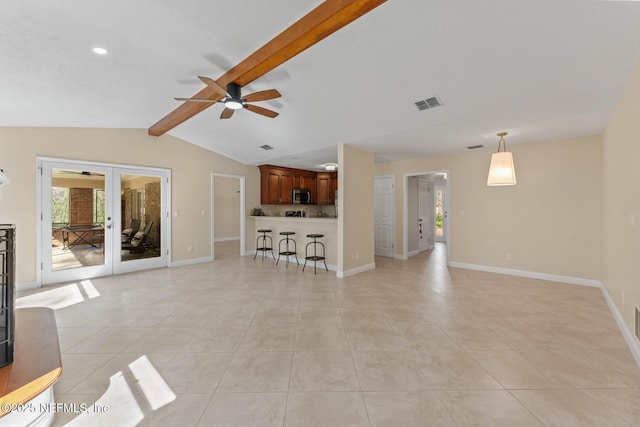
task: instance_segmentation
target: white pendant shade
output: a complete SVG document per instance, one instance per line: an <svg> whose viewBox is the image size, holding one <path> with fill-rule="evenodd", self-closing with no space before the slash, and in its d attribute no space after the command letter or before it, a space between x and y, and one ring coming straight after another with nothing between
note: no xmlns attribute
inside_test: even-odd
<svg viewBox="0 0 640 427"><path fill-rule="evenodd" d="M512 153L510 152L498 152L492 154L490 166L487 183L488 186L497 186L516 185L516 178Z"/></svg>

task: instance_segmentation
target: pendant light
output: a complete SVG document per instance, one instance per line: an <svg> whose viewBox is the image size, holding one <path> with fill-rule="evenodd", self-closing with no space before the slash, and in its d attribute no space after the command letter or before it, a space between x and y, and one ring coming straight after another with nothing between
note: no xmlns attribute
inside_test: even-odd
<svg viewBox="0 0 640 427"><path fill-rule="evenodd" d="M500 137L499 143L498 152L492 154L489 172L487 182L487 186L499 186L516 185L516 178L512 152L506 152L506 143L503 138L507 135L507 132L501 132L496 135Z"/></svg>

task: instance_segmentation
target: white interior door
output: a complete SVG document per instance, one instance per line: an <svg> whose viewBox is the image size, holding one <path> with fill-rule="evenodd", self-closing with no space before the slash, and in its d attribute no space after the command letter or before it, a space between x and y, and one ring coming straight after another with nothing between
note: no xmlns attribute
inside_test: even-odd
<svg viewBox="0 0 640 427"><path fill-rule="evenodd" d="M419 253L433 248L432 214L432 210L433 203L432 199L431 186L429 180L421 178L418 181L418 247Z"/></svg>
<svg viewBox="0 0 640 427"><path fill-rule="evenodd" d="M167 266L169 258L169 216L170 204L168 198L169 172L165 170L121 168L95 164L42 160L41 164L41 205L42 209L40 230L42 283L46 284L77 280L138 270ZM133 218L139 221L137 229L126 236L122 235Z"/></svg>
<svg viewBox="0 0 640 427"><path fill-rule="evenodd" d="M394 257L394 218L393 214L395 201L394 177L381 177L375 179L375 256Z"/></svg>

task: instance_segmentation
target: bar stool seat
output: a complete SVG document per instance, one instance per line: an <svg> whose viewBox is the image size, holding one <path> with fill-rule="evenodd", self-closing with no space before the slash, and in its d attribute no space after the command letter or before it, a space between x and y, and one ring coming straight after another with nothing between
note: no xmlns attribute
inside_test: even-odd
<svg viewBox="0 0 640 427"><path fill-rule="evenodd" d="M285 236L285 238L279 240L278 244L278 248L279 254L275 265L278 265L281 256L287 256L287 261L286 266L288 269L288 257L291 255L295 256L296 262L299 266L299 262L297 256L297 250L296 241L289 236L295 235L295 232L289 231L284 231L279 233L281 236ZM291 242L293 245L293 250L289 247ZM284 252L282 249L282 245L284 242Z"/></svg>
<svg viewBox="0 0 640 427"><path fill-rule="evenodd" d="M271 236L266 234L273 231L270 229L260 229L256 231L263 234L257 237L256 242L256 251L254 255L254 261L259 251L263 252L262 253L262 261L264 262L265 257L267 251L271 251L273 260L276 256L274 255L272 245L273 247L273 241Z"/></svg>
<svg viewBox="0 0 640 427"><path fill-rule="evenodd" d="M324 243L316 240L325 236L322 234L317 234L313 233L305 235L307 238L311 238L314 240L307 243L305 247L305 263L302 270L303 272L308 261L314 261L314 274L316 274L317 261L323 261L326 270L328 270L325 259L326 253L326 249ZM313 245L313 255L309 255L309 245ZM322 249L322 254L319 256L317 252L318 246L319 244Z"/></svg>

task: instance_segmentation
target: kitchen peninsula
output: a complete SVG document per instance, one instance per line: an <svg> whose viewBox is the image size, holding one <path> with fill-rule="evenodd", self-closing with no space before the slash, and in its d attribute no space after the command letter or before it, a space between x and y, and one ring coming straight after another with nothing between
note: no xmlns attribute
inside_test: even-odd
<svg viewBox="0 0 640 427"><path fill-rule="evenodd" d="M272 229L273 247L274 253L277 259L278 253L278 241L285 236L279 236L279 232L290 231L297 233L292 238L296 239L298 258L300 265L304 265L305 246L311 239L306 237L307 234L317 233L325 236L317 241L324 242L326 249L326 262L329 270L335 271L337 268L337 251L338 247L337 232L337 218L333 217L303 217L269 216L251 216L255 221L255 229ZM318 263L318 272L320 272L320 268L325 269L321 262ZM295 263L295 259L291 256L289 261ZM308 249L312 250L311 245Z"/></svg>

